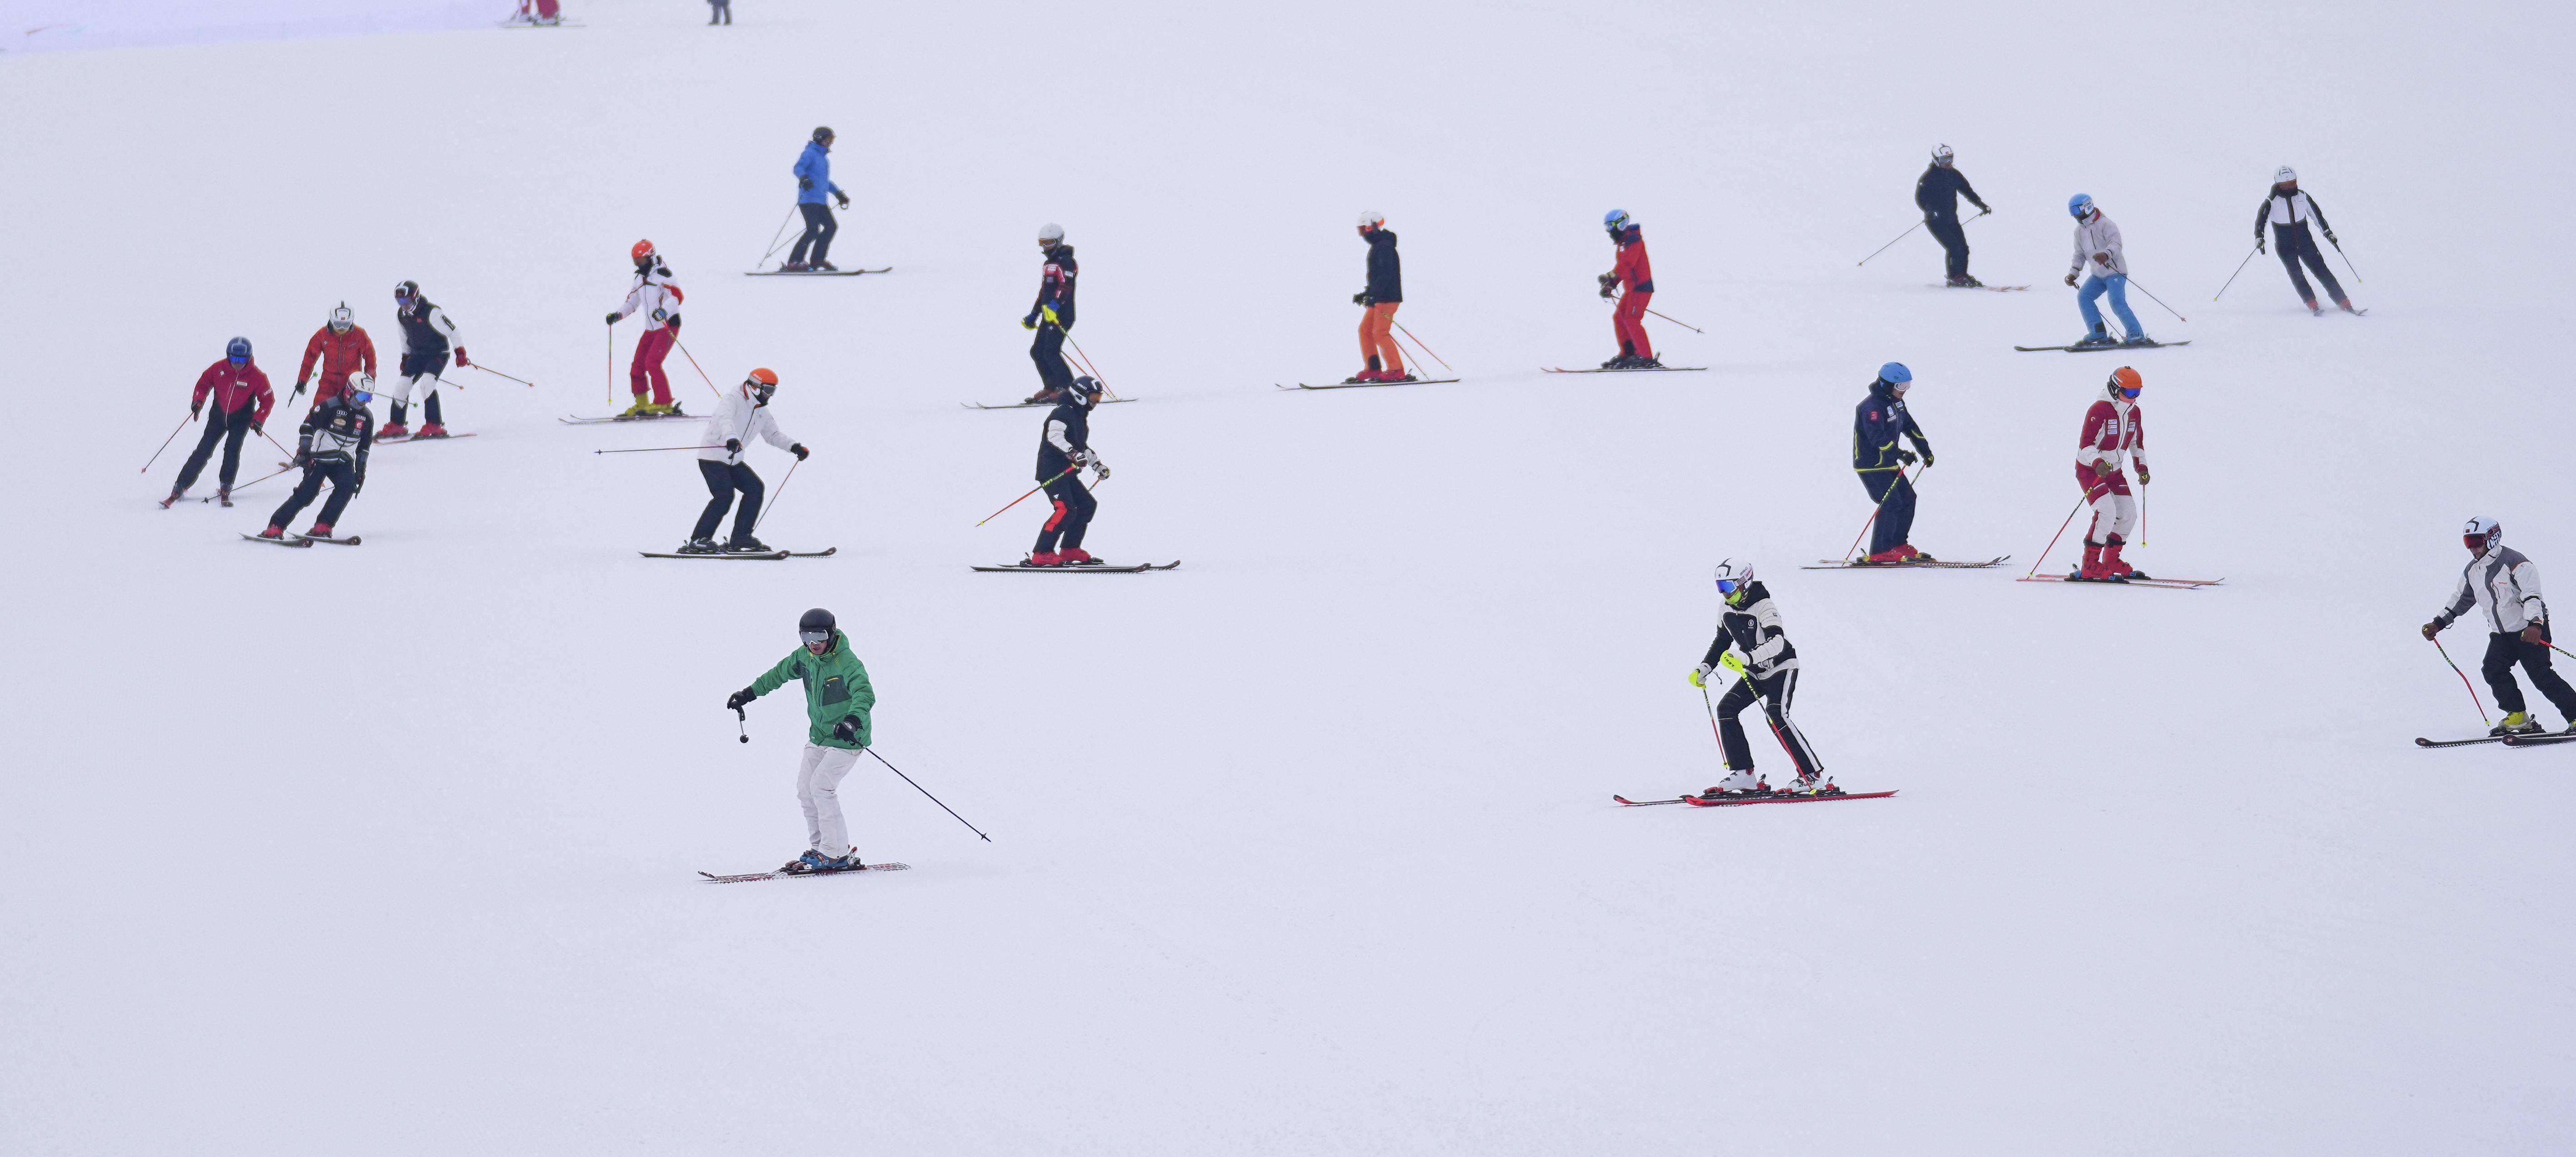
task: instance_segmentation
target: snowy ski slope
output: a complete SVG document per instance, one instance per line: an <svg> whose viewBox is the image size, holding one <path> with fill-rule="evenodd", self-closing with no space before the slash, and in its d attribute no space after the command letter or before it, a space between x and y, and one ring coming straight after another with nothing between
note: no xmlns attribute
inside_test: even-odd
<svg viewBox="0 0 2576 1157"><path fill-rule="evenodd" d="M13 384L0 861L0 1151L12 1154L554 1153L1221 1154L2545 1154L2576 1150L2567 837L2576 750L2417 750L2410 739L2482 731L2455 677L2414 633L2458 575L2460 521L2491 514L2562 592L2576 590L2563 311L2571 286L2565 6L1851 6L740 2L729 30L694 3L587 1L583 26L18 54L0 60L1 311ZM227 336L246 334L282 389L307 336L343 298L390 356L392 284L411 278L455 318L474 357L537 386L466 371L445 404L465 442L384 448L342 527L362 548L282 552L243 544L287 487L158 510L186 442L138 475ZM590 451L693 443L695 427L564 427L625 397L600 335L637 237L656 242L688 291L686 347L718 383L776 368L779 421L815 458L753 452L777 502L762 538L837 558L723 566L664 562L705 497L687 457ZM1037 511L971 524L1027 485L1039 415L959 409L1024 396L1036 226L1062 221L1085 270L1078 340L1132 403L1097 413L1093 440L1116 469L1088 546L1110 560L1187 562L1171 574L1067 579L968 572L1026 550ZM1721 776L1691 668L1717 616L1708 568L1731 554L1763 569L1806 664L1796 713L1843 785L1903 794L1838 808L1617 809ZM987 846L868 760L843 791L861 853L914 865L901 875L706 887L693 872L767 869L797 851L795 697L762 699L743 746L721 700L791 648L799 611L836 610L878 683L878 750L995 837ZM2155 469L2139 566L2227 584L2195 593L2015 584L2075 500L2071 443L2105 372L2141 368ZM1869 509L1847 468L1850 410L1881 361L1914 367L1913 406L1938 448L1914 541L1940 557L2015 556L1997 572L1799 572L1848 545ZM2264 256L2215 305L2275 165L2295 164L2359 265L2365 318L2309 318ZM2194 345L2124 357L2010 353L2076 335L2064 200L2080 191L2122 225L2151 333ZM1402 235L1409 325L1467 380L1399 390L1279 393L1354 371L1363 208ZM791 205L795 153L817 123L839 130L834 175L853 193L833 259L896 272L822 282L742 278ZM1553 377L1611 355L1602 211L1640 221L1654 255L1664 357L1704 375ZM1969 225L1978 275L2029 293L1943 293L1928 238L1852 264L1906 225L1925 151L1945 140L1997 214Z"/></svg>

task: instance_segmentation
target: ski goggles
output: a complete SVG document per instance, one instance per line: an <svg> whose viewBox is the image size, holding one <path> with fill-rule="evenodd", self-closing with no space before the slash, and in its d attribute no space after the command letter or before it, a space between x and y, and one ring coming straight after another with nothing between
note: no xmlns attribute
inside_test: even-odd
<svg viewBox="0 0 2576 1157"><path fill-rule="evenodd" d="M831 640L833 631L829 629L800 631L800 639L808 645L819 645L828 644Z"/></svg>
<svg viewBox="0 0 2576 1157"><path fill-rule="evenodd" d="M2140 396L2142 391L2140 388L2124 388L2118 392L2125 398L2134 400Z"/></svg>
<svg viewBox="0 0 2576 1157"><path fill-rule="evenodd" d="M1721 578L1716 580L1717 589L1724 595L1731 595L1735 593L1745 585L1743 581L1731 578Z"/></svg>

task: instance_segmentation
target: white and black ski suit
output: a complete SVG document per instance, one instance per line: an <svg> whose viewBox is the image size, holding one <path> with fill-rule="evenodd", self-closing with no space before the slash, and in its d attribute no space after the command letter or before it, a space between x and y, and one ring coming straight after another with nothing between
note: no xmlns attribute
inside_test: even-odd
<svg viewBox="0 0 2576 1157"><path fill-rule="evenodd" d="M2472 560L2464 570L2448 607L2432 621L2437 631L2474 609L2482 613L2490 628L2490 639L2481 670L2500 706L2507 712L2525 712L2526 702L2511 670L2517 663L2572 726L2576 726L2576 689L2553 670L2549 645L2524 641L2521 631L2537 624L2545 641L2552 638L2536 565L2518 551L2499 546Z"/></svg>
<svg viewBox="0 0 2576 1157"><path fill-rule="evenodd" d="M1739 719L1740 713L1759 698L1772 731L1787 752L1801 779L1820 778L1823 770L1808 741L1790 718L1799 668L1796 650L1786 637L1780 615L1764 584L1756 580L1744 586L1742 603L1729 603L1702 664L1713 669L1731 648L1739 652L1747 668L1745 677L1736 682L1716 704L1727 769L1749 772L1756 766Z"/></svg>

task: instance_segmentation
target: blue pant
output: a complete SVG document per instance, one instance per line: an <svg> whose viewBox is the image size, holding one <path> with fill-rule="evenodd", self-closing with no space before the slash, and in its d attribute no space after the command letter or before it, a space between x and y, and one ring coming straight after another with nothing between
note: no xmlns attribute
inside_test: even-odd
<svg viewBox="0 0 2576 1157"><path fill-rule="evenodd" d="M1877 554L1908 543L1915 512L1915 490L1900 470L1860 472L1865 489L1879 506L1869 553Z"/></svg>
<svg viewBox="0 0 2576 1157"><path fill-rule="evenodd" d="M2079 294L2079 306L2089 331L2102 329L2103 321L2096 301L2107 289L2114 311L2131 338L2144 336L2143 328L2125 299L2126 275L2114 275L2107 278L2096 275L2087 278Z"/></svg>

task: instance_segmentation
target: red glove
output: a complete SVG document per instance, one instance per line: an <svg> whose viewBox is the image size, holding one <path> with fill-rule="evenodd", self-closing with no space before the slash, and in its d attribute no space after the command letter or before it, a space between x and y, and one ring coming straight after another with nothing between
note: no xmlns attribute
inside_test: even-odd
<svg viewBox="0 0 2576 1157"><path fill-rule="evenodd" d="M468 368L473 368L464 349L460 346L456 348L456 364L461 367Z"/></svg>

